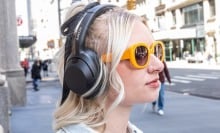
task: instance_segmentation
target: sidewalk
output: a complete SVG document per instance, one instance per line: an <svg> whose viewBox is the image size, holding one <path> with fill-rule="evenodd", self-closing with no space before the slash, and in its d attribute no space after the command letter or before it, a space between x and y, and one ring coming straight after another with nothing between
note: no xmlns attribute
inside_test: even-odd
<svg viewBox="0 0 220 133"><path fill-rule="evenodd" d="M43 72L41 70L41 75L43 83L45 81L58 80L58 76L56 72L54 71L48 71L48 76L43 76ZM28 83L32 82L31 74L30 72L27 74L26 81Z"/></svg>
<svg viewBox="0 0 220 133"><path fill-rule="evenodd" d="M206 62L202 63L189 63L185 60L180 60L176 61L168 61L166 62L168 67L171 68L183 68L188 69L186 68L193 69L207 69L216 70L220 70L220 63L216 64L217 63L210 63Z"/></svg>
<svg viewBox="0 0 220 133"><path fill-rule="evenodd" d="M54 72L49 72L49 76L47 77L43 77L40 83L39 84L39 91L34 91L32 85L32 79L30 78L30 74L26 77L27 85L26 84L27 94L27 101L26 106L22 107L15 107L11 108L12 114L10 118L11 132L9 133L53 133L52 126L52 117L56 104L58 98L59 100L59 94L61 94L61 88L60 83L59 83L57 74Z"/></svg>
<svg viewBox="0 0 220 133"><path fill-rule="evenodd" d="M151 104L145 105L141 104L134 107L132 111L131 118L131 122L135 124L146 133L208 133L206 132L215 133L220 133L220 127L219 125L220 121L220 101L203 98L192 96L166 91L166 102L165 115L162 117L152 112ZM49 77L43 78L40 84L40 91L36 92L32 90L32 86L30 78L27 78L27 102L26 106L22 107L12 107L12 116L10 117L11 133L53 133L52 126L52 117L55 106L58 98L61 93L61 87L58 80L56 73L50 73ZM185 62L177 61L175 62L168 62L169 67L182 68L180 67L188 68L192 67L198 69L207 69L207 67L200 64L189 64ZM219 65L208 66L209 69L219 68Z"/></svg>

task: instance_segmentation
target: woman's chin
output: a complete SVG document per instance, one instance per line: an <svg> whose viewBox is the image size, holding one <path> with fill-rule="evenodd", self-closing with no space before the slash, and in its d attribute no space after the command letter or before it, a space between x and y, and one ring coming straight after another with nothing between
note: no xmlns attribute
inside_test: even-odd
<svg viewBox="0 0 220 133"><path fill-rule="evenodd" d="M158 91L154 93L153 93L149 100L149 102L152 102L157 100L159 95L159 91ZM159 89L158 88L158 90L159 90Z"/></svg>

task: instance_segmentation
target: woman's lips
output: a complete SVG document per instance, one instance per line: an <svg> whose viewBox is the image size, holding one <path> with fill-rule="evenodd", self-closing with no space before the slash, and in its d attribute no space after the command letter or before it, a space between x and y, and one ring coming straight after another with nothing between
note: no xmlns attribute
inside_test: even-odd
<svg viewBox="0 0 220 133"><path fill-rule="evenodd" d="M158 79L154 79L156 80L153 80L145 84L153 88L158 88L160 85L160 83Z"/></svg>

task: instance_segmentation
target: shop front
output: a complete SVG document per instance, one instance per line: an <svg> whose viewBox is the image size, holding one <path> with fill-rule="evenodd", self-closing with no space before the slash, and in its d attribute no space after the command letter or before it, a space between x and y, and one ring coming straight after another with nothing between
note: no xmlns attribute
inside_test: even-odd
<svg viewBox="0 0 220 133"><path fill-rule="evenodd" d="M182 29L178 29L165 31L161 31L153 33L154 36L156 40L160 40L160 41L164 42L165 46L165 50L166 58L164 58L168 61L183 60L188 60L189 58L194 59L200 59L204 60L205 56L206 47L205 42L204 30L203 26L198 26L189 28Z"/></svg>

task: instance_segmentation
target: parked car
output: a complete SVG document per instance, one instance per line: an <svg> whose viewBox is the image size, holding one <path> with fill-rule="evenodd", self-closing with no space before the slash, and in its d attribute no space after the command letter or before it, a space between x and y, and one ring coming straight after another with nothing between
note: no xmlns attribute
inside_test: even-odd
<svg viewBox="0 0 220 133"><path fill-rule="evenodd" d="M201 52L199 52L194 55L196 56L188 56L186 59L188 63L203 63L204 59L203 54L202 56Z"/></svg>

